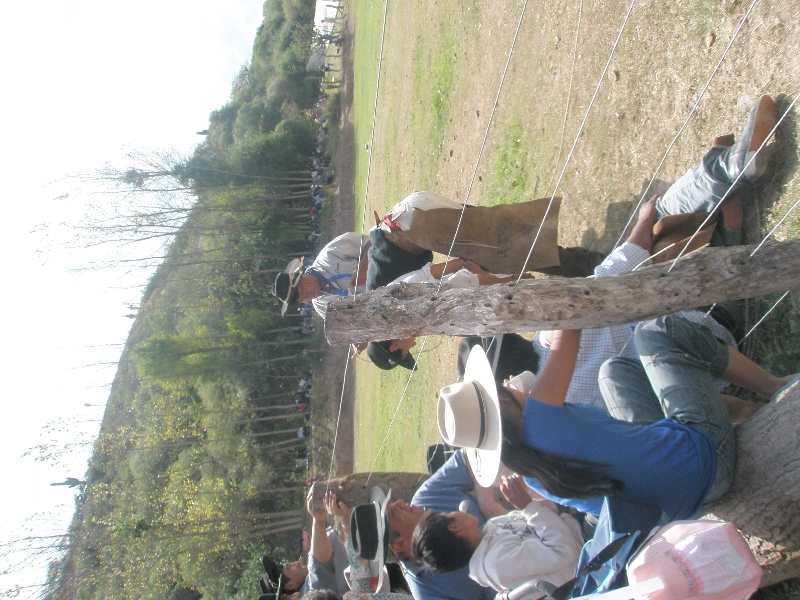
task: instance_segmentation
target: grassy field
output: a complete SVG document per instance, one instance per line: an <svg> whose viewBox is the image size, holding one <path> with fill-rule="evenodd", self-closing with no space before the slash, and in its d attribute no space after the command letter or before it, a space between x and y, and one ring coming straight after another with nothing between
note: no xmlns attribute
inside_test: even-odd
<svg viewBox="0 0 800 600"><path fill-rule="evenodd" d="M557 181L562 203L559 236L561 245L581 245L608 252L727 46L749 5L737 2L712 3L696 0L680 3L649 3L635 6L606 74L600 78L629 5L621 1L565 4L557 11L548 3L533 0L528 6L468 202L475 204L512 203L552 194ZM464 202L521 10L521 3L504 1L413 0L389 5L367 205L367 229L374 209L380 214L413 190L431 189ZM720 67L695 114L665 160L657 179L670 182L699 160L714 135L739 131L753 102L760 94L771 94L782 112L798 91L800 65L794 49L800 40L796 8L787 1L757 4ZM436 389L455 380L455 340L430 337L377 464L377 469L416 470L424 468L424 448L438 440L434 415ZM373 0L352 0L350 8L355 37L354 96L356 167L356 229L360 231L381 34L382 4ZM800 196L795 115L791 112L772 146L774 157L770 172L748 191L746 238L757 242ZM370 469L408 379L408 371L381 372L365 362L357 362L354 459L356 471ZM747 342L748 351L782 374L797 368L800 357L800 298L793 294ZM796 215L779 229L777 240L800 235L800 219ZM602 84L568 165L564 166L599 80ZM768 299L749 302L752 323L769 308Z"/></svg>

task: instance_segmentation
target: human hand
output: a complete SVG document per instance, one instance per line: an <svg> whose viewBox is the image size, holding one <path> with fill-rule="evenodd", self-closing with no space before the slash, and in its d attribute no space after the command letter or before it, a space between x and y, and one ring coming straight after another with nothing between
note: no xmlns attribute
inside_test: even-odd
<svg viewBox="0 0 800 600"><path fill-rule="evenodd" d="M656 204L657 200L661 198L661 195L654 195L640 206L638 222L646 223L652 226L656 222L657 218Z"/></svg>
<svg viewBox="0 0 800 600"><path fill-rule="evenodd" d="M521 475L515 474L507 477L503 477L500 489L504 497L516 508L520 510L524 509L532 501L534 493L537 496L525 483Z"/></svg>
<svg viewBox="0 0 800 600"><path fill-rule="evenodd" d="M362 353L368 346L368 342L357 343L351 344L351 358L354 358Z"/></svg>
<svg viewBox="0 0 800 600"><path fill-rule="evenodd" d="M313 507L314 491L314 486L312 485L308 492L306 505L307 511L312 518L316 521L320 521L324 522L327 515L327 511L323 502L323 510L315 511Z"/></svg>
<svg viewBox="0 0 800 600"><path fill-rule="evenodd" d="M344 502L339 501L335 493L331 491L326 493L324 500L325 506L328 514L338 517L349 526L350 516L350 509Z"/></svg>

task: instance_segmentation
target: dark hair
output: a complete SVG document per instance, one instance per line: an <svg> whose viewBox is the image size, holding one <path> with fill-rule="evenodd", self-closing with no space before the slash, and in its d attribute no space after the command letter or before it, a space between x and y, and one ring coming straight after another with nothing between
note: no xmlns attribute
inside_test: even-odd
<svg viewBox="0 0 800 600"><path fill-rule="evenodd" d="M520 429L507 422L503 411L503 439L501 461L511 470L521 475L536 478L546 491L561 498L588 499L603 496L612 496L620 494L624 488L624 483L606 474L603 469L610 465L601 463L558 455L529 446L520 439ZM502 386L498 386L498 395L516 402L511 392Z"/></svg>
<svg viewBox="0 0 800 600"><path fill-rule="evenodd" d="M425 514L415 528L411 544L411 552L426 568L438 573L446 573L467 566L474 552L468 540L450 531L449 526L455 519L446 515L429 510Z"/></svg>
<svg viewBox="0 0 800 600"><path fill-rule="evenodd" d="M527 370L535 374L539 372L539 355L535 352L532 342L515 333L507 333L502 335L502 344L498 335L492 344L492 337L471 336L462 339L459 343L457 365L459 376L463 377L467 358L473 346L480 344L486 349L489 362L493 362L498 343L500 346L500 352L495 375L497 381L502 382L506 377L515 376Z"/></svg>

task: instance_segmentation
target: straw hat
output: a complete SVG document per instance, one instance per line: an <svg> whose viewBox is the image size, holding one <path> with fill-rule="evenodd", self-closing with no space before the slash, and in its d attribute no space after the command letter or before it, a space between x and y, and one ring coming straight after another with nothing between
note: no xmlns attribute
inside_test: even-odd
<svg viewBox="0 0 800 600"><path fill-rule="evenodd" d="M502 442L502 432L500 408L495 380L491 367L484 351L477 345L471 349L466 365L463 381L440 389L437 411L438 428L446 444L463 448L477 482L484 487L489 487L494 483L500 467Z"/></svg>

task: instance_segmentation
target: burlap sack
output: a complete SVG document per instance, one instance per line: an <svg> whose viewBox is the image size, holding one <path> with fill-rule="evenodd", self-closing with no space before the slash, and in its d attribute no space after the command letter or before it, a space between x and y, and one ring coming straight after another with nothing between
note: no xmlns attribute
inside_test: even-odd
<svg viewBox="0 0 800 600"><path fill-rule="evenodd" d="M471 259L492 273L520 273L551 199L547 198L509 205L500 205L488 207L468 206L464 214L452 252L453 256ZM414 210L410 230L397 233L418 246L444 254L449 254L461 210L446 209ZM526 270L556 266L560 265L557 244L558 220L561 198L555 198L530 259L527 264Z"/></svg>

